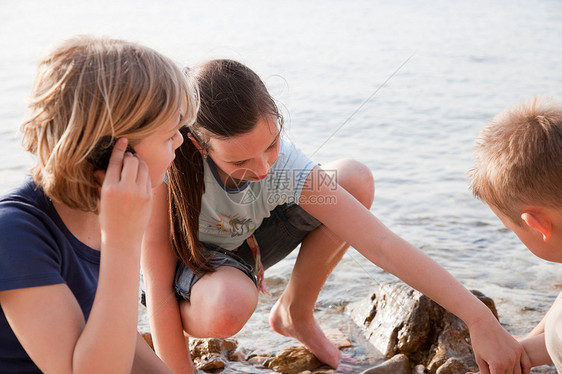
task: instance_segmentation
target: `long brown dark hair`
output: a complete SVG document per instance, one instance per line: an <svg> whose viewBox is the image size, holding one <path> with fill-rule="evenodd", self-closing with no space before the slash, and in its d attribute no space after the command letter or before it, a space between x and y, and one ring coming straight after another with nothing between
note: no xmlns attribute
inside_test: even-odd
<svg viewBox="0 0 562 374"><path fill-rule="evenodd" d="M202 147L209 151L209 138L227 138L245 134L253 130L260 118L266 115L274 115L278 120L278 124L282 128L283 120L276 104L258 75L246 66L236 61L221 59L209 61L186 72L195 79L199 87L200 106L196 122L191 126L183 130L184 142L178 150L173 164L168 174L169 206L171 229L171 238L174 250L180 260L196 272L213 272L207 262L208 254L199 239L199 217L201 210L201 202L205 187L204 178L203 157L188 136L195 138Z"/></svg>

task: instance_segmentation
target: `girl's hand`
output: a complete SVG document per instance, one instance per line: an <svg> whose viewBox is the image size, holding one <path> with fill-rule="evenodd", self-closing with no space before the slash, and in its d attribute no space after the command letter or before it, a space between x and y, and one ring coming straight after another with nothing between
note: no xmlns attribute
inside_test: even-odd
<svg viewBox="0 0 562 374"><path fill-rule="evenodd" d="M517 342L508 332L496 323L494 318L494 323L489 326L481 324L477 326L469 326L472 344L476 361L482 374L528 374L531 368L531 364L529 358L522 345Z"/></svg>
<svg viewBox="0 0 562 374"><path fill-rule="evenodd" d="M99 215L102 242L109 239L113 243L123 243L125 248L133 243L140 245L146 227L150 217L152 193L151 183L147 166L140 158L125 151L128 143L127 138L120 138L116 143L111 156L107 170L103 179L101 191Z"/></svg>

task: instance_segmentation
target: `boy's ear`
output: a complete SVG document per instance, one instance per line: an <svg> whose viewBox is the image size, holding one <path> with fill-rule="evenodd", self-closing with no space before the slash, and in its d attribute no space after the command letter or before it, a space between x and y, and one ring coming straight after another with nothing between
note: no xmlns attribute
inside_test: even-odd
<svg viewBox="0 0 562 374"><path fill-rule="evenodd" d="M544 213L540 211L530 210L522 212L521 216L522 220L531 228L540 232L543 237L543 241L546 242L550 240L552 232L552 222L547 214L542 214Z"/></svg>
<svg viewBox="0 0 562 374"><path fill-rule="evenodd" d="M194 136L190 133L187 134L187 135L189 139L194 145L197 149L202 155L206 155L207 153L207 151L205 149Z"/></svg>

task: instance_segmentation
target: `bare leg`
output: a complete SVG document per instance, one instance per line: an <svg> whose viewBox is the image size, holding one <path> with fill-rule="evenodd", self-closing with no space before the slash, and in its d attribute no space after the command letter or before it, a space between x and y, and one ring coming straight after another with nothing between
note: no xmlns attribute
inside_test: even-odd
<svg viewBox="0 0 562 374"><path fill-rule="evenodd" d="M272 328L280 334L296 338L315 354L317 358L335 368L340 365L340 352L327 338L318 325L313 314L317 298L323 286L329 275L344 255L348 245L324 226L320 227L308 234L301 246L289 283L281 296L272 309L269 318ZM370 170L361 163L351 160L340 160L322 167L325 171L336 174L338 184L354 196L366 207L370 208L374 195L374 182Z"/></svg>
<svg viewBox="0 0 562 374"><path fill-rule="evenodd" d="M184 301L180 303L180 308L184 330L190 337L203 338L211 337L224 338L232 336L242 329L255 310L258 299L257 287L242 271L232 267L222 266L215 271L202 277L193 287L191 293L191 302Z"/></svg>

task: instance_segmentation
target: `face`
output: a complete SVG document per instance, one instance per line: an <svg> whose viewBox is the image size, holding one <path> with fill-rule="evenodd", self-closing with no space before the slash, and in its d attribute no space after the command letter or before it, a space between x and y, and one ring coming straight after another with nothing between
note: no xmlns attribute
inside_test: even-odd
<svg viewBox="0 0 562 374"><path fill-rule="evenodd" d="M272 166L278 158L280 145L280 131L278 128L275 116L266 116L258 121L253 130L246 134L224 139L218 139L214 138L210 139L209 144L210 148L209 155L218 167L219 174L223 182L227 185L233 187L247 181L258 181L265 178L268 174Z"/></svg>
<svg viewBox="0 0 562 374"><path fill-rule="evenodd" d="M542 235L539 231L532 228L523 222L519 225L514 222L507 216L493 206L490 207L497 217L501 220L505 227L514 232L525 246L535 255L547 261L562 262L562 255L556 245L554 240L545 241Z"/></svg>
<svg viewBox="0 0 562 374"><path fill-rule="evenodd" d="M178 111L178 115L173 117L152 134L133 145L132 145L137 155L147 164L153 188L163 183L166 171L170 168L175 156L175 151L183 142L183 137L179 131L184 123L182 116Z"/></svg>

